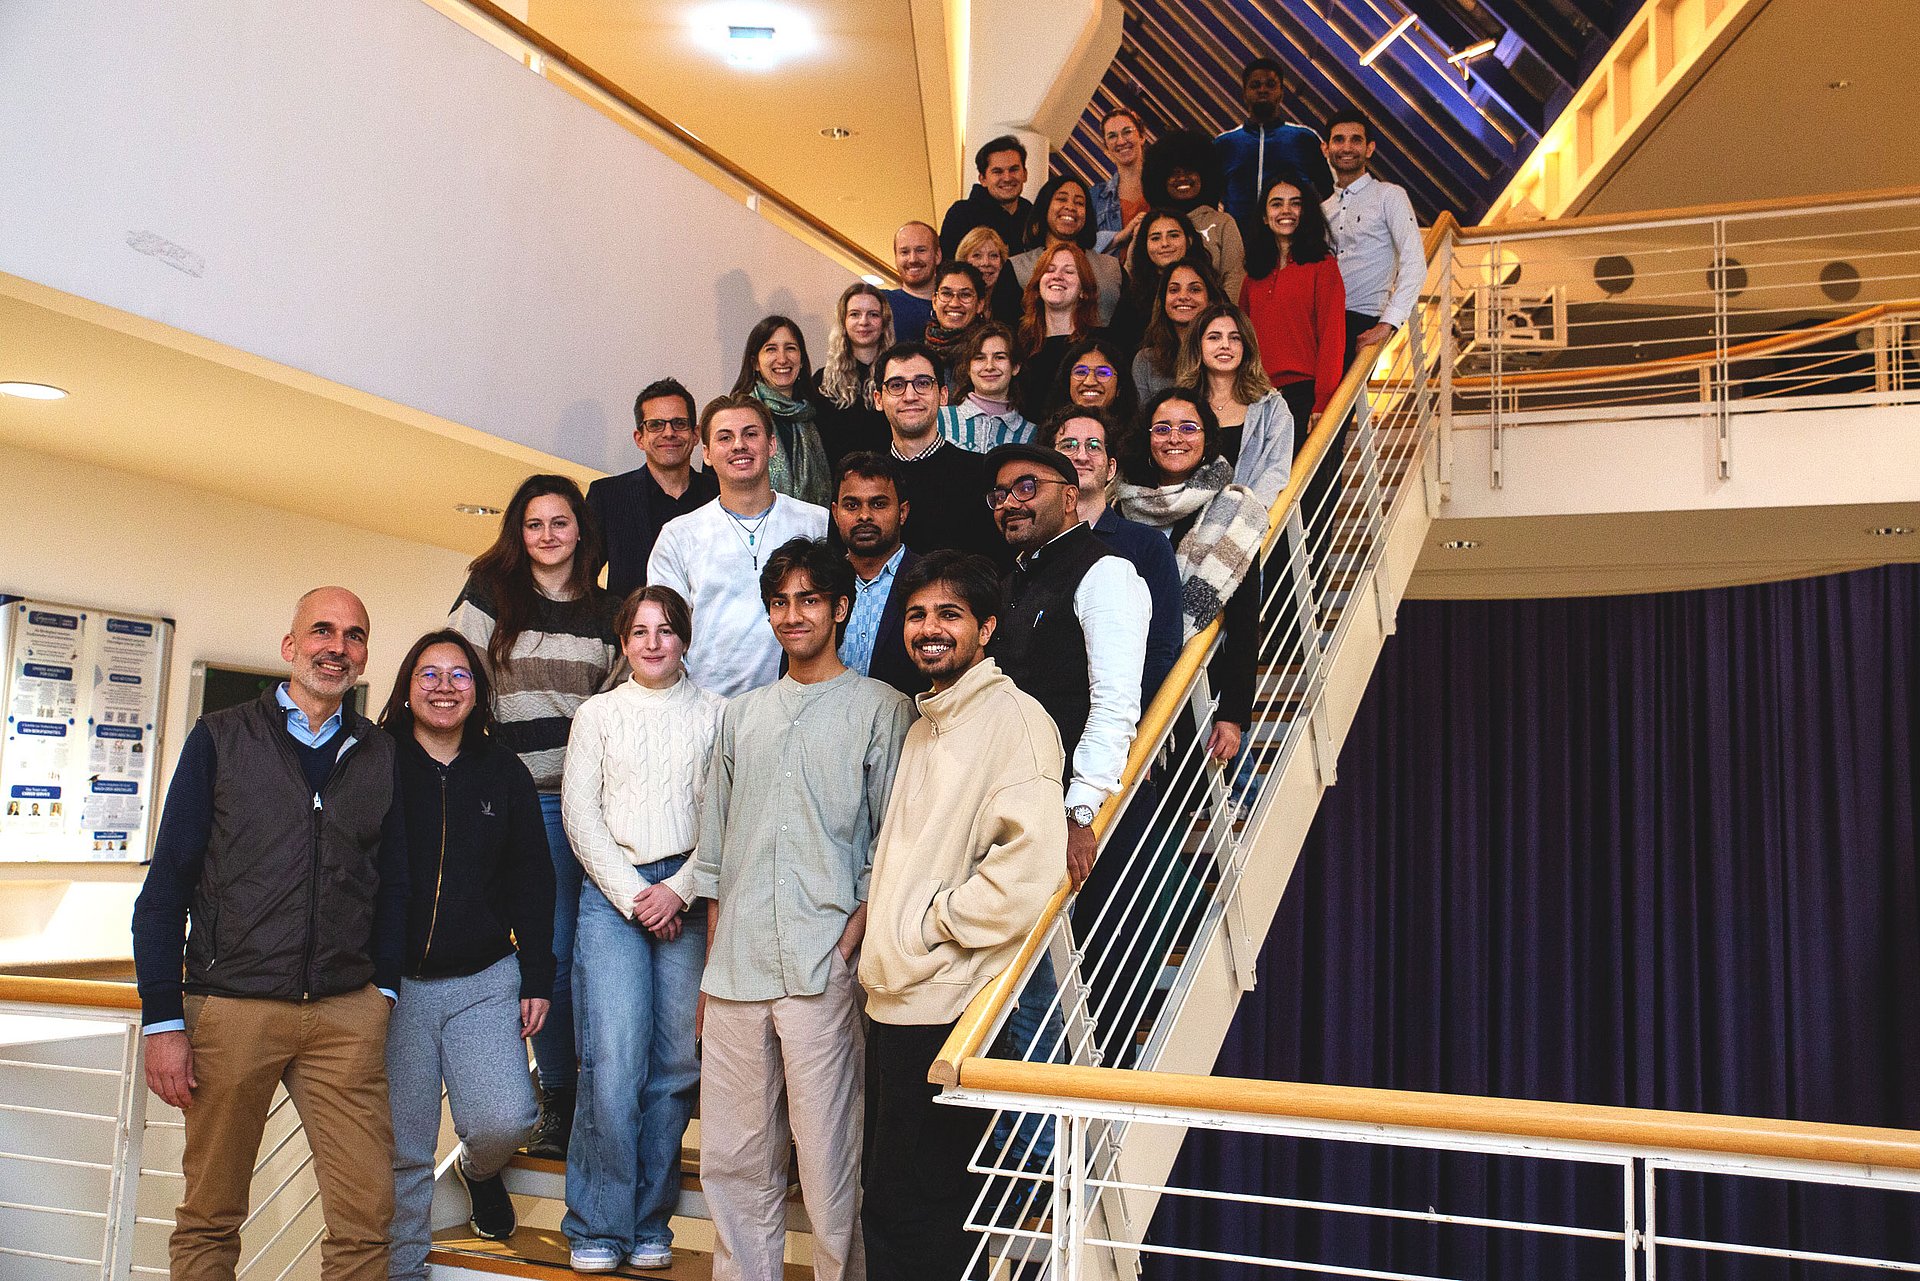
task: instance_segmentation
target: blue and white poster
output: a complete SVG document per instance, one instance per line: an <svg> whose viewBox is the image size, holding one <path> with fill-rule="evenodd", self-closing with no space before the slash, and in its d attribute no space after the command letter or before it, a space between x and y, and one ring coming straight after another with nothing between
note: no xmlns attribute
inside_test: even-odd
<svg viewBox="0 0 1920 1281"><path fill-rule="evenodd" d="M8 664L0 678L0 704L5 710L4 734L0 734L0 862L144 861L156 815L151 804L157 769L158 742L173 624L161 618L0 595L0 652Z"/></svg>

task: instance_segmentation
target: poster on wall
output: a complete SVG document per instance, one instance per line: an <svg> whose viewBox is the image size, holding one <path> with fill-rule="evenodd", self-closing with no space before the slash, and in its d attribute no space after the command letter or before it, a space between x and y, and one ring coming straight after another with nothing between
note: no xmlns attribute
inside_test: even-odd
<svg viewBox="0 0 1920 1281"><path fill-rule="evenodd" d="M0 679L0 703L5 709L4 734L0 734L0 862L141 862L147 858L156 815L151 802L158 769L159 734L174 624L169 619L0 594L0 653L7 661Z"/></svg>

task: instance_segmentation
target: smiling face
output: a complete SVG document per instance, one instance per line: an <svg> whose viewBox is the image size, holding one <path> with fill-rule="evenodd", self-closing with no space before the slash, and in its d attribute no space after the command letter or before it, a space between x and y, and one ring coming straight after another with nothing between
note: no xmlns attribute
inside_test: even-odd
<svg viewBox="0 0 1920 1281"><path fill-rule="evenodd" d="M707 457L718 478L743 487L754 485L765 477L772 451L772 439L758 413L747 408L727 408L715 413L709 423L705 443Z"/></svg>
<svg viewBox="0 0 1920 1281"><path fill-rule="evenodd" d="M896 268L903 286L910 290L923 290L931 284L934 271L940 260L940 251L936 234L923 224L915 223L901 227L896 234L894 245Z"/></svg>
<svg viewBox="0 0 1920 1281"><path fill-rule="evenodd" d="M1196 405L1178 398L1161 402L1150 425L1149 446L1152 461L1164 484L1178 483L1194 472L1204 459L1204 434L1200 429L1200 415Z"/></svg>
<svg viewBox="0 0 1920 1281"><path fill-rule="evenodd" d="M1073 462L1080 480L1080 490L1082 496L1102 492L1114 476L1117 465L1108 448L1105 429L1099 421L1091 418L1070 419L1062 425L1052 445Z"/></svg>
<svg viewBox="0 0 1920 1281"><path fill-rule="evenodd" d="M791 329L779 325L768 337L756 354L757 369L760 377L776 390L784 394L790 394L798 378L802 363L802 350L798 336Z"/></svg>
<svg viewBox="0 0 1920 1281"><path fill-rule="evenodd" d="M1167 283L1163 304L1168 319L1177 327L1183 328L1192 322L1211 302L1206 285L1197 271L1190 267L1174 268Z"/></svg>
<svg viewBox="0 0 1920 1281"><path fill-rule="evenodd" d="M1069 310L1077 304L1081 296L1082 282L1072 254L1064 249L1056 251L1041 274L1038 292L1043 304L1052 310Z"/></svg>
<svg viewBox="0 0 1920 1281"><path fill-rule="evenodd" d="M311 699L326 704L337 704L360 677L366 666L369 623L365 607L353 593L339 588L325 588L308 594L298 605L291 630L283 639L280 656L291 666L290 683Z"/></svg>
<svg viewBox="0 0 1920 1281"><path fill-rule="evenodd" d="M1174 219L1162 217L1151 221L1145 230L1146 250L1149 261L1157 268L1161 268L1184 257L1189 247L1189 240L1179 223Z"/></svg>
<svg viewBox="0 0 1920 1281"><path fill-rule="evenodd" d="M1201 336L1201 361L1209 372L1232 373L1239 369L1244 359L1245 345L1239 326L1229 316L1219 316L1208 323Z"/></svg>
<svg viewBox="0 0 1920 1281"><path fill-rule="evenodd" d="M1077 485L1068 485L1052 470L1029 461L1014 460L1003 464L995 478L996 487L1010 491L1005 500L994 512L995 521L1009 547L1021 553L1043 546L1061 533L1074 518L1078 490ZM1032 498L1022 499L1017 491L1029 482L1033 488Z"/></svg>
<svg viewBox="0 0 1920 1281"><path fill-rule="evenodd" d="M871 295L859 294L847 299L843 327L849 344L857 350L873 351L881 341L884 330L884 319L881 301Z"/></svg>
<svg viewBox="0 0 1920 1281"><path fill-rule="evenodd" d="M1283 245L1289 242L1298 226L1303 200L1301 189L1283 182L1274 184L1268 191L1263 211L1265 224Z"/></svg>
<svg viewBox="0 0 1920 1281"><path fill-rule="evenodd" d="M954 272L938 278L933 300L933 310L940 324L950 330L964 329L980 316L981 299L970 278L964 272Z"/></svg>
<svg viewBox="0 0 1920 1281"><path fill-rule="evenodd" d="M1367 137L1365 127L1356 122L1341 122L1331 127L1323 150L1333 171L1340 177L1353 178L1364 172L1374 152L1374 145Z"/></svg>
<svg viewBox="0 0 1920 1281"><path fill-rule="evenodd" d="M990 241L967 254L966 260L981 272L983 279L989 290L993 288L1005 263L1005 255L996 243Z"/></svg>
<svg viewBox="0 0 1920 1281"><path fill-rule="evenodd" d="M1106 407L1113 403L1118 389L1117 370L1111 358L1097 348L1089 351L1068 370L1068 391L1070 400L1076 405Z"/></svg>
<svg viewBox="0 0 1920 1281"><path fill-rule="evenodd" d="M689 404L677 395L649 398L642 403L636 439L651 464L662 471L673 471L688 465L695 439L695 427Z"/></svg>
<svg viewBox="0 0 1920 1281"><path fill-rule="evenodd" d="M836 643L836 625L845 620L851 603L846 597L833 597L817 588L806 571L796 570L788 574L768 600L768 618L779 644L792 664L806 663L817 659Z"/></svg>
<svg viewBox="0 0 1920 1281"><path fill-rule="evenodd" d="M682 675L686 640L675 631L660 603L649 600L640 604L626 633L621 639L622 650L637 683L652 689L667 688L676 683Z"/></svg>
<svg viewBox="0 0 1920 1281"><path fill-rule="evenodd" d="M927 358L917 355L907 359L891 359L879 376L880 389L879 398L880 406L894 433L900 440L918 445L925 442L935 428L940 394L937 372Z"/></svg>
<svg viewBox="0 0 1920 1281"><path fill-rule="evenodd" d="M991 153L986 158L986 168L980 173L980 182L994 199L1005 205L1010 205L1019 199L1027 179L1026 166L1018 151L1004 150Z"/></svg>
<svg viewBox="0 0 1920 1281"><path fill-rule="evenodd" d="M471 667L464 651L457 645L443 642L430 646L420 654L410 675L409 708L417 724L437 733L450 734L461 730L476 706L476 695Z"/></svg>
<svg viewBox="0 0 1920 1281"><path fill-rule="evenodd" d="M1118 168L1130 168L1140 160L1143 140L1136 122L1130 115L1113 115L1102 124L1102 144L1107 155Z"/></svg>
<svg viewBox="0 0 1920 1281"><path fill-rule="evenodd" d="M979 353L970 360L968 370L969 380L974 392L989 400L1002 401L1007 400L1012 380L1018 371L1006 341L996 335L980 342Z"/></svg>
<svg viewBox="0 0 1920 1281"><path fill-rule="evenodd" d="M843 543L855 556L881 558L890 556L901 540L901 531L911 505L899 501L892 482L884 478L864 476L850 472L841 479L832 512L837 533Z"/></svg>
<svg viewBox="0 0 1920 1281"><path fill-rule="evenodd" d="M1075 181L1061 185L1050 199L1046 213L1047 228L1056 239L1073 240L1086 224L1087 210L1087 194Z"/></svg>
<svg viewBox="0 0 1920 1281"><path fill-rule="evenodd" d="M1197 170L1186 167L1175 167L1169 172L1166 184L1167 195L1176 205L1183 206L1200 198L1203 186L1202 176Z"/></svg>
<svg viewBox="0 0 1920 1281"><path fill-rule="evenodd" d="M570 563L579 544L581 533L572 506L565 497L555 494L542 494L529 501L522 522L522 534L526 551L531 561L540 568L559 569Z"/></svg>
<svg viewBox="0 0 1920 1281"><path fill-rule="evenodd" d="M996 619L978 620L964 599L950 584L935 581L914 592L905 605L903 633L906 646L917 668L930 679L936 691L947 689L980 660L996 626Z"/></svg>

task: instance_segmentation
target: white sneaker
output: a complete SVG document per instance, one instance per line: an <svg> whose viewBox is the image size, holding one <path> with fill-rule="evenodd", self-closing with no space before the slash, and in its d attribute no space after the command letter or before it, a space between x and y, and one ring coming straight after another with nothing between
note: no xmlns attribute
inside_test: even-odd
<svg viewBox="0 0 1920 1281"><path fill-rule="evenodd" d="M626 1257L626 1265L638 1269L663 1269L672 1266L674 1259L673 1249L670 1244L642 1244L635 1247Z"/></svg>
<svg viewBox="0 0 1920 1281"><path fill-rule="evenodd" d="M621 1262L620 1252L612 1247L588 1244L569 1247L569 1265L572 1271L588 1273L614 1272Z"/></svg>

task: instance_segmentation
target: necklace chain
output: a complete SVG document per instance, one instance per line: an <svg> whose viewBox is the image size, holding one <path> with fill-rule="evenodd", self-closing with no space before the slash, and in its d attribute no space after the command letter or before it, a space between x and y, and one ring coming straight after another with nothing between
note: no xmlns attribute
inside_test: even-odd
<svg viewBox="0 0 1920 1281"><path fill-rule="evenodd" d="M771 504L757 516L749 518L739 516L721 504L721 510L730 518L734 534L742 541L743 549L747 551L754 568L758 569L758 536L773 512Z"/></svg>

